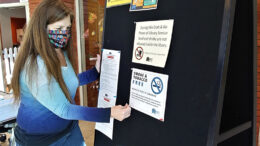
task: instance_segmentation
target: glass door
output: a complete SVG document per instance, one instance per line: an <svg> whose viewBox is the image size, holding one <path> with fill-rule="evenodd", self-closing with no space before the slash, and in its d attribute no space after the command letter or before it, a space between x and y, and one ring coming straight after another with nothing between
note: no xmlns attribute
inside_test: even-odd
<svg viewBox="0 0 260 146"><path fill-rule="evenodd" d="M95 66L96 55L101 53L101 47L103 35L103 26L104 16L105 4L105 0L83 0L83 6L84 24L84 31L83 36L85 40L85 53L86 69L89 69ZM95 107L97 105L98 87L98 81L95 81L87 86L87 96L84 97L84 105L87 105L91 107Z"/></svg>

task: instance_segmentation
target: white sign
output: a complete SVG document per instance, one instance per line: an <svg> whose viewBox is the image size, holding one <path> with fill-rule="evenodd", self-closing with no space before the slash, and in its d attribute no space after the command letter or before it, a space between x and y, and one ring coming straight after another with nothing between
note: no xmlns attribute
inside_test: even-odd
<svg viewBox="0 0 260 146"><path fill-rule="evenodd" d="M20 0L20 2L28 2L28 0Z"/></svg>
<svg viewBox="0 0 260 146"><path fill-rule="evenodd" d="M168 81L168 75L161 74L142 70L133 68L132 71L131 85L130 92L130 106L135 109L159 120L164 121L165 109L167 95Z"/></svg>
<svg viewBox="0 0 260 146"><path fill-rule="evenodd" d="M136 27L134 45L133 51L132 62L137 63L160 67L164 68L166 63L171 42L174 20L162 20L158 21L154 21L138 22L136 23Z"/></svg>
<svg viewBox="0 0 260 146"><path fill-rule="evenodd" d="M120 60L120 56L121 52L119 51L103 49L102 54L102 61L100 79L100 86L98 100L98 107L105 108L115 106L117 97L118 80L119 70ZM112 139L113 133L113 127L114 119L110 117L110 123L96 123L96 127L95 128L107 136L111 139Z"/></svg>

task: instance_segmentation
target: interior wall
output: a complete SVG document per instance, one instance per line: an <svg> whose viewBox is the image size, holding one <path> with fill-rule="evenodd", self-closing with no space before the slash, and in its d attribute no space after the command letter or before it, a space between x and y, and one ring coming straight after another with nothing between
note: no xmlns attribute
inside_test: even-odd
<svg viewBox="0 0 260 146"><path fill-rule="evenodd" d="M26 8L14 8L16 9L8 8L0 8L0 23L2 30L1 36L2 38L2 47L4 48L8 48L13 47L12 33L11 28L11 17L18 18L26 18L25 9Z"/></svg>
<svg viewBox="0 0 260 146"><path fill-rule="evenodd" d="M0 3L15 3L20 2L20 0L0 0Z"/></svg>

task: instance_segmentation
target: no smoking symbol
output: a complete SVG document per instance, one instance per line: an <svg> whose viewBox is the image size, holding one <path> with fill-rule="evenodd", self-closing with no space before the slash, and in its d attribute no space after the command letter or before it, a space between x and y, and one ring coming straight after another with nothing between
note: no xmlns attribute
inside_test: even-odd
<svg viewBox="0 0 260 146"><path fill-rule="evenodd" d="M135 55L136 59L141 60L143 57L144 52L142 47L137 47L135 51Z"/></svg>
<svg viewBox="0 0 260 146"><path fill-rule="evenodd" d="M151 88L154 94L160 94L163 90L163 84L162 80L158 77L156 77L152 80L151 84Z"/></svg>

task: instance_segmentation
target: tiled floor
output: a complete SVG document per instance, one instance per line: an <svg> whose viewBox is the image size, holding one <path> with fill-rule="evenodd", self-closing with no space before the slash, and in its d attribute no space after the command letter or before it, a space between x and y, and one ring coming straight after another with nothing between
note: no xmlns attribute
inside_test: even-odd
<svg viewBox="0 0 260 146"><path fill-rule="evenodd" d="M94 131L95 125L95 123L93 122L79 121L79 125L85 141L87 146L94 146L94 135L95 129Z"/></svg>

